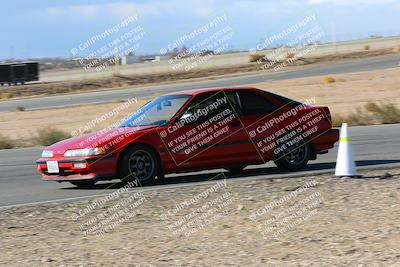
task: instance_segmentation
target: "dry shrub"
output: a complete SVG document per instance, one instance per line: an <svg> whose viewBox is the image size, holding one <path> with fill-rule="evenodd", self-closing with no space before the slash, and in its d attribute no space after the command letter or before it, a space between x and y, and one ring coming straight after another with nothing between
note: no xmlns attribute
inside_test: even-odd
<svg viewBox="0 0 400 267"><path fill-rule="evenodd" d="M396 123L400 122L400 109L395 106L394 104L390 103L382 103L382 101L379 105L374 103L369 103L366 105L366 109L370 112L378 119L380 123L387 124Z"/></svg>
<svg viewBox="0 0 400 267"><path fill-rule="evenodd" d="M295 53L291 52L288 52L286 56L287 59L291 59L295 58L296 54L295 56Z"/></svg>
<svg viewBox="0 0 400 267"><path fill-rule="evenodd" d="M8 99L13 97L14 96L13 93L9 92L4 92L0 94L0 99Z"/></svg>
<svg viewBox="0 0 400 267"><path fill-rule="evenodd" d="M331 76L328 76L324 78L324 82L327 84L335 83L336 82L335 78Z"/></svg>
<svg viewBox="0 0 400 267"><path fill-rule="evenodd" d="M256 62L260 60L263 61L265 56L266 55L253 54L255 55L250 55L249 63L250 62Z"/></svg>
<svg viewBox="0 0 400 267"><path fill-rule="evenodd" d="M34 143L38 145L47 146L48 146L57 142L71 137L69 134L59 130L51 128L46 128L44 129L38 130L37 135L34 139Z"/></svg>
<svg viewBox="0 0 400 267"><path fill-rule="evenodd" d="M0 134L0 149L10 149L14 147L14 145L12 141L7 137L4 136Z"/></svg>
<svg viewBox="0 0 400 267"><path fill-rule="evenodd" d="M364 50L368 51L369 49L370 51L371 46L369 45L365 45L364 48Z"/></svg>
<svg viewBox="0 0 400 267"><path fill-rule="evenodd" d="M374 102L370 102L365 105L363 109L358 108L355 113L353 113L347 116L337 115L333 115L333 126L339 126L345 122L351 125L362 125L381 124L385 124L400 123L400 109L391 103L382 103L382 102L378 104Z"/></svg>

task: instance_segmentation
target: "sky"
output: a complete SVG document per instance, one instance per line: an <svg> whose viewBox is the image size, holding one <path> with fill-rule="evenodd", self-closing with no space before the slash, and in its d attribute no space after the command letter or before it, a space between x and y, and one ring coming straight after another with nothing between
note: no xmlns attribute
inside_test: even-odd
<svg viewBox="0 0 400 267"><path fill-rule="evenodd" d="M290 0L286 1L266 0L262 1L250 0L191 0L108 1L104 0L56 0L14 0L12 1L3 1L0 19L1 40L0 45L0 59L13 58L19 59L45 57L73 57L72 50L95 35L100 34L129 17L137 16L137 20L132 22L118 33L109 35L102 42L106 44L130 29L139 26L146 32L135 51L138 54L160 53L159 51L183 36L194 31L218 17L226 15L225 26L229 26L234 33L229 42L229 50L249 50L264 39L285 29L307 14L311 13L317 16L317 24L323 28L325 33L323 41L354 39L375 35L400 35L400 1L396 0ZM198 36L184 44L190 46L204 37ZM78 49L76 56L81 56L89 52Z"/></svg>

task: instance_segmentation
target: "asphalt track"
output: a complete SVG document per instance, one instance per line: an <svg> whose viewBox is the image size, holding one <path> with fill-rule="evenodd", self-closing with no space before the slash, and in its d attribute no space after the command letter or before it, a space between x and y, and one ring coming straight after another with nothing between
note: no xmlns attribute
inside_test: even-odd
<svg viewBox="0 0 400 267"><path fill-rule="evenodd" d="M368 71L399 67L400 55L391 55L389 56L377 57L366 59L353 60L340 63L322 64L306 66L299 68L277 72L272 71L264 72L259 72L255 74L249 74L232 77L213 80L206 80L198 81L173 83L164 85L158 85L119 89L91 92L85 93L60 95L16 100L0 101L0 111L15 111L17 107L23 107L27 110L61 107L86 104L103 103L111 102L115 100L134 98L146 98L150 97L156 93L165 93L184 90L189 90L202 88L223 87L237 86L275 80L282 80L294 78L345 73Z"/></svg>
<svg viewBox="0 0 400 267"><path fill-rule="evenodd" d="M11 206L33 204L37 202L62 201L91 196L108 194L121 187L121 184L109 182L100 183L92 189L79 189L67 183L43 182L36 170L34 162L40 155L42 148L37 147L22 149L0 150L0 208L6 208ZM358 167L400 166L400 124L387 125L351 127L350 132L353 142L353 147ZM336 161L337 147L325 155L321 155L317 161L311 161L305 172L290 173L280 172L270 163L258 166L250 167L239 174L231 175L225 172L229 183L243 179L265 179L277 177L282 178L289 178L295 175L314 174L333 170ZM214 170L196 173L173 175L169 175L163 184L159 185L146 187L145 190L163 189L209 183L209 180L221 173L224 170Z"/></svg>

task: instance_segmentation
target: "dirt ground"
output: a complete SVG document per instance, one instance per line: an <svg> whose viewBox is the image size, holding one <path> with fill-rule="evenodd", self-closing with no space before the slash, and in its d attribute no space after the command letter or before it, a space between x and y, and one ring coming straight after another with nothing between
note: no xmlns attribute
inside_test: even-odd
<svg viewBox="0 0 400 267"><path fill-rule="evenodd" d="M248 72L265 71L262 67L263 64L251 63L246 64L224 67L205 69L198 69L186 72L161 73L142 75L123 75L116 73L111 77L91 79L77 80L58 82L52 82L12 86L0 87L0 95L2 96L9 95L3 98L32 96L41 95L49 95L65 93L82 92L118 88L148 84L157 84L161 83L200 78L204 78L217 77L223 75L229 75ZM345 61L350 59L367 58L400 53L399 47L388 48L336 54L317 57L300 58L287 64L287 67L294 66L301 66L320 63Z"/></svg>
<svg viewBox="0 0 400 267"><path fill-rule="evenodd" d="M266 81L263 83L249 85L260 88L298 100L311 99L315 98L315 105L324 105L328 106L333 114L346 115L356 111L357 108L362 108L367 102L376 102L393 103L400 108L400 68L344 74L339 74L331 76L335 79L335 83L327 83L323 80L328 76L318 76L278 81Z"/></svg>
<svg viewBox="0 0 400 267"><path fill-rule="evenodd" d="M0 133L8 137L13 140L19 141L20 145L25 146L29 146L32 138L35 137L39 129L50 128L58 129L68 133L77 132L79 136L86 132L94 132L105 128L117 123L126 118L147 102L147 99L132 99L132 102L117 102L105 104L99 104L55 109L17 112L0 112ZM114 110L119 110L113 116L106 115ZM94 119L95 123L91 123Z"/></svg>
<svg viewBox="0 0 400 267"><path fill-rule="evenodd" d="M399 168L361 172L364 178L336 178L330 174L295 178L240 181L234 179L220 180L216 183L168 189L145 191L136 190L132 193L117 194L117 189L105 189L109 196L79 201L0 209L1 266L311 266L400 266L400 214L397 207L400 200ZM395 175L389 178L385 173Z"/></svg>
<svg viewBox="0 0 400 267"><path fill-rule="evenodd" d="M274 92L294 99L303 101L307 99L315 101L314 105L325 105L329 107L333 115L347 115L356 111L358 107L362 107L367 103L371 101L377 102L392 103L400 107L400 68L358 73L342 74L333 76L336 82L328 84L324 81L325 76L320 76L279 81L267 81L263 83L248 85ZM36 134L37 130L50 127L70 133L74 131L84 130L86 124L123 105L120 101L114 103L44 110L17 112L0 112L0 133L13 140L17 140L23 146L29 146L32 138ZM126 117L145 103L149 99L137 99L137 103L130 104L127 108L122 110L116 115L96 123L87 131L95 131L105 128Z"/></svg>

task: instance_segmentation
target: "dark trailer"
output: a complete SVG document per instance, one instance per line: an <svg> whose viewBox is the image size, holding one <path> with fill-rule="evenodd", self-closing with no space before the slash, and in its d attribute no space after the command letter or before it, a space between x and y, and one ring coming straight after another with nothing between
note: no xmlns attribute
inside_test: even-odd
<svg viewBox="0 0 400 267"><path fill-rule="evenodd" d="M23 84L26 82L35 81L39 81L39 66L38 62L23 62L19 63L12 63L0 64L0 85L7 84L11 85L21 83L19 84Z"/></svg>

